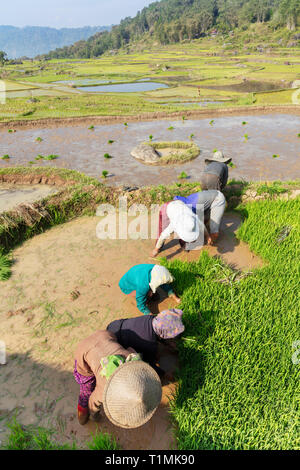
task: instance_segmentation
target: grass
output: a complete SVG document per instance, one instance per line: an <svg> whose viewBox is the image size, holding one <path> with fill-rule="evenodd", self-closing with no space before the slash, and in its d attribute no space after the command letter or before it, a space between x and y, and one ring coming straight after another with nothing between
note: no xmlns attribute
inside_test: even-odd
<svg viewBox="0 0 300 470"><path fill-rule="evenodd" d="M109 173L107 170L103 170L102 173L101 177L104 179L106 179Z"/></svg>
<svg viewBox="0 0 300 470"><path fill-rule="evenodd" d="M87 442L87 447L91 450L121 450L120 446L117 443L114 437L113 438L110 434L98 432L93 436L91 441Z"/></svg>
<svg viewBox="0 0 300 470"><path fill-rule="evenodd" d="M111 159L112 157L109 153L105 153L104 156L105 159Z"/></svg>
<svg viewBox="0 0 300 470"><path fill-rule="evenodd" d="M299 48L285 48L288 43L287 36L297 33L279 29L274 30L268 25L253 24L248 31L236 30L233 38L221 33L217 38L207 37L166 46L154 44L150 36L144 45L131 45L114 56L105 55L96 59L71 59L51 60L43 63L43 70L39 61L23 61L22 66L6 64L3 68L7 93L6 105L1 106L0 120L4 121L83 116L123 116L134 116L151 113L162 113L168 115L176 111L183 120L189 117L184 103L193 103L189 109L193 110L198 109L199 95L198 87L201 86L201 100L220 101L218 105L209 105L209 108L226 107L278 105L291 105L294 91L284 87L300 75ZM97 81L106 80L116 83L130 82L145 78L165 83L170 87L141 93L105 93L97 94L79 93L70 87L52 83L61 80L83 80L87 78ZM254 92L246 87L240 91L221 87L241 85L244 76L251 83L275 83L279 91ZM262 42L266 47L266 52L257 53L257 48ZM284 38L285 46L278 44L278 39ZM232 45L224 47L230 41ZM37 99L34 103L28 100ZM292 65L286 66L287 61ZM164 67L168 63L168 70Z"/></svg>
<svg viewBox="0 0 300 470"><path fill-rule="evenodd" d="M299 449L299 437L297 429L298 409L297 396L300 374L299 365L294 365L291 359L293 352L292 345L299 337L299 293L300 198L293 200L263 200L250 203L239 209L245 220L238 232L238 237L249 245L250 249L266 261L263 268L252 270L248 276L239 277L225 264L203 252L198 261L192 263L162 260L163 264L169 268L176 280L175 288L182 300L186 330L179 345L181 363L185 365L178 373L178 388L172 405L172 414L176 424L179 450L212 449L265 449Z"/></svg>
<svg viewBox="0 0 300 470"><path fill-rule="evenodd" d="M200 154L200 149L195 143L191 142L175 141L177 142L158 142L152 143L146 142L144 143L151 146L156 150L162 150L168 148L175 149L168 154L161 157L158 163L162 165L171 164L181 164L194 159Z"/></svg>
<svg viewBox="0 0 300 470"><path fill-rule="evenodd" d="M3 253L0 247L0 281L5 281L9 279L11 275L11 271L12 261L10 256L6 254L3 254Z"/></svg>
<svg viewBox="0 0 300 470"><path fill-rule="evenodd" d="M267 184L268 183L263 183L257 186L257 187L256 191L258 195L267 194L268 194L272 196L277 196L286 192L287 191L282 182L278 181L274 181L274 182Z"/></svg>
<svg viewBox="0 0 300 470"><path fill-rule="evenodd" d="M57 155L51 155L53 154L46 156L44 156L39 154L35 159L36 160L48 160L46 161L58 159L60 157ZM35 162L30 162L33 163Z"/></svg>
<svg viewBox="0 0 300 470"><path fill-rule="evenodd" d="M7 154L2 156L2 160L9 160L10 158L11 157Z"/></svg>
<svg viewBox="0 0 300 470"><path fill-rule="evenodd" d="M75 450L76 448L75 443L71 446L68 444L61 445L51 439L54 433L55 432L42 428L35 428L31 426L24 427L17 422L14 418L9 424L8 422L8 427L11 431L6 443L2 447L3 450L22 450L20 451L29 450Z"/></svg>
<svg viewBox="0 0 300 470"><path fill-rule="evenodd" d="M181 173L178 177L178 179L186 179L188 176L186 172L181 172Z"/></svg>
<svg viewBox="0 0 300 470"><path fill-rule="evenodd" d="M45 450L49 451L66 450L78 450L75 441L71 444L61 444L54 440L53 438L57 431L40 427L30 426L23 426L17 422L16 418L13 418L7 425L10 431L10 433L4 445L0 446L0 450ZM86 447L91 450L101 451L102 450L121 450L116 441L111 435L107 433L98 432L94 435L92 435L92 440L87 442L86 443Z"/></svg>

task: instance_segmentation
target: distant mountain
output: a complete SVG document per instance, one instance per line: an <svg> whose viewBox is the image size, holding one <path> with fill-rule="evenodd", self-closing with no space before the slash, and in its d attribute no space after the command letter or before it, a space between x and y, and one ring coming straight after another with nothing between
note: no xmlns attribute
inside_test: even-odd
<svg viewBox="0 0 300 470"><path fill-rule="evenodd" d="M153 3L138 12L134 18L128 17L122 20L119 25L113 26L110 32L104 32L98 33L84 41L79 41L70 46L56 49L48 53L45 57L56 58L69 58L76 57L83 58L98 57L107 51L120 49L142 41L144 44L152 40L164 44L175 43L185 40L197 39L208 34L228 34L233 30L238 28L246 30L253 23L266 23L271 25L273 31L281 27L286 27L291 34L300 24L300 0L161 0Z"/></svg>
<svg viewBox="0 0 300 470"><path fill-rule="evenodd" d="M76 28L68 28L58 29L47 27L41 27L29 26L22 28L11 26L0 26L0 49L6 52L9 58L13 59L25 56L31 58L41 54L44 54L54 49L70 45L80 40L84 40L97 33L110 30L111 26L88 27Z"/></svg>

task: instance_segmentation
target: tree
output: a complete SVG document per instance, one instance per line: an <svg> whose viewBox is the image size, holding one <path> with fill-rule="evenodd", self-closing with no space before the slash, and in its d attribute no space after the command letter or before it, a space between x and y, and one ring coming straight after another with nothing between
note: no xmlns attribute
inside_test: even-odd
<svg viewBox="0 0 300 470"><path fill-rule="evenodd" d="M3 51L0 50L0 63L3 67L4 64L7 60L7 54Z"/></svg>
<svg viewBox="0 0 300 470"><path fill-rule="evenodd" d="M300 13L300 5L299 0L283 0L281 3L279 11L286 25L289 30L295 30L297 25L297 18Z"/></svg>

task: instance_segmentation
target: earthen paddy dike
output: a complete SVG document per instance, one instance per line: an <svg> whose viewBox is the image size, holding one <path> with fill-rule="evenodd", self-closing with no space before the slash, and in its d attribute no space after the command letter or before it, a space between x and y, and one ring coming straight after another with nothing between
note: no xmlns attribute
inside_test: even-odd
<svg viewBox="0 0 300 470"><path fill-rule="evenodd" d="M118 286L119 279L134 264L155 262L150 256L155 240L101 240L96 237L96 228L100 219L96 217L83 217L53 228L27 241L13 252L14 263L12 277L1 285L0 324L0 337L7 345L7 364L0 367L0 416L1 420L0 441L4 440L7 433L5 422L16 413L20 423L56 428L58 440L69 443L74 437L81 446L91 438L91 433L98 429L112 433L124 450L167 450L176 447L169 411L169 400L176 387L176 383L163 383L163 398L159 409L147 424L135 430L124 430L113 426L104 416L99 423L90 422L83 427L78 424L76 414L77 399L79 388L73 377L74 352L78 343L84 338L100 329L104 329L111 321L121 318L135 317L139 315L134 298L123 295ZM247 245L236 239L235 233L241 221L235 213L226 213L221 226L221 237L216 247L205 247L212 256L220 256L228 263L239 269L252 269L263 266L263 260L251 253ZM198 258L201 251L187 252L178 251L178 244L171 240L161 254L169 259L176 257L183 260L192 261ZM173 300L168 298L151 305L152 312L156 313L175 306ZM161 354L160 364L172 371L178 366L177 357Z"/></svg>
<svg viewBox="0 0 300 470"><path fill-rule="evenodd" d="M179 174L184 170L192 181L198 180L204 165L204 161L215 149L222 150L226 155L230 155L237 168L230 169L230 178L252 181L280 180L284 181L294 179L300 176L300 116L292 114L274 114L256 115L246 114L220 117L216 113L215 117L181 121L159 120L144 122L129 122L127 127L122 122L95 126L94 131L87 128L94 123L92 117L89 124L46 128L18 129L16 133L9 133L4 128L0 130L0 155L9 154L11 160L0 162L0 167L17 166L26 166L39 154L45 155L54 154L59 155L59 159L49 162L39 161L36 165L74 169L94 177L100 178L103 170L108 171L110 176L106 179L107 184L114 185L124 184L131 185L167 184L177 180ZM191 162L177 166L145 166L130 155L131 150L139 143L149 140L149 135L153 135L153 142L183 140L188 141L191 134L194 134L193 140L201 149L201 155ZM111 154L111 159L104 159L104 153ZM36 137L41 137L44 141L36 142ZM108 144L108 140L113 140L114 144ZM172 125L175 130L167 130Z"/></svg>

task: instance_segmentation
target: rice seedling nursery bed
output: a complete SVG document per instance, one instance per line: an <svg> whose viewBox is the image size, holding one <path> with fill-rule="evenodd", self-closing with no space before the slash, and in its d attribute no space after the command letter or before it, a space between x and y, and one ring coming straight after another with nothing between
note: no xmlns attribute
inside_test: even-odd
<svg viewBox="0 0 300 470"><path fill-rule="evenodd" d="M192 142L188 142L179 141L175 142L146 142L146 144L150 146L156 150L162 155L157 165L179 164L187 162L196 158L200 154L200 150L198 146Z"/></svg>
<svg viewBox="0 0 300 470"><path fill-rule="evenodd" d="M299 324L299 226L300 198L281 200L280 194L300 185L292 182L284 186L278 182L271 184L239 184L233 181L228 187L227 197L240 197L250 189L269 198L244 204L239 203L235 209L244 219L238 233L239 238L248 244L251 250L265 261L264 266L247 273L233 270L220 259L211 257L204 251L198 261L190 263L178 260L170 261L162 258L162 264L168 266L176 279L176 289L182 300L186 330L179 345L180 362L182 366L178 372L178 387L170 406L179 449L297 449L297 433L296 428L298 408L296 397L299 380L299 365L292 362L294 343L298 340ZM24 178L57 179L62 184L62 191L33 206L39 211L36 219L31 213L13 212L4 214L1 219L1 244L4 248L0 261L0 268L3 272L2 281L9 277L11 258L7 253L17 244L51 227L83 214L94 214L99 201L115 204L122 188L112 190L99 182L73 171L36 168L1 169L1 180ZM199 183L176 183L170 186L149 187L128 193L129 203L142 202L147 205L168 201L176 194L189 194L200 189ZM14 437L25 438L24 445L40 446L43 435L36 432L37 440L16 425L11 428L11 445L15 446ZM53 448L54 444L45 437L45 448Z"/></svg>
<svg viewBox="0 0 300 470"><path fill-rule="evenodd" d="M182 308L185 313L186 330L180 346L180 358L182 366L179 375L179 386L174 400L171 404L171 411L177 426L178 445L180 449L294 449L298 448L296 423L299 410L296 398L300 375L299 365L292 362L293 345L299 338L299 256L300 236L299 225L300 197L290 201L267 200L250 203L240 210L245 218L238 234L241 239L249 244L250 249L266 261L265 266L239 278L229 267L203 253L197 262L190 264L177 261L170 262L164 261L176 278L176 289L182 297Z"/></svg>

